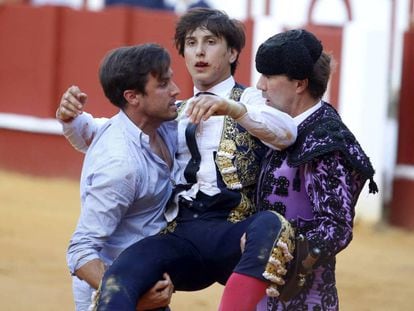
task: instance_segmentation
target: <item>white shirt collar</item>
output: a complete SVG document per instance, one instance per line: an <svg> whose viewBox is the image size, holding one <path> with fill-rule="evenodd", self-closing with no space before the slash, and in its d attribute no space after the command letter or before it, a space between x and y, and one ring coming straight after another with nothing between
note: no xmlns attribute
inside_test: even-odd
<svg viewBox="0 0 414 311"><path fill-rule="evenodd" d="M122 122L126 131L131 135L131 139L138 142L140 141L140 139L147 143L149 143L149 136L145 133L128 117L124 111L120 110L118 115Z"/></svg>
<svg viewBox="0 0 414 311"><path fill-rule="evenodd" d="M295 123L297 126L302 123L305 119L317 110L322 106L322 101L319 101L319 102L302 113L297 116L293 118Z"/></svg>
<svg viewBox="0 0 414 311"><path fill-rule="evenodd" d="M230 77L223 81L217 84L211 88L207 90L206 91L210 92L222 97L228 97L230 93L231 90L235 84L235 81L232 75ZM194 88L194 95L201 91L194 87Z"/></svg>

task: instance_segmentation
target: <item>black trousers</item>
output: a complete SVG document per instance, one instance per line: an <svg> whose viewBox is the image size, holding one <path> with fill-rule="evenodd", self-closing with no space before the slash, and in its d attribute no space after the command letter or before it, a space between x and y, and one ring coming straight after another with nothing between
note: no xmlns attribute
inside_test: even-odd
<svg viewBox="0 0 414 311"><path fill-rule="evenodd" d="M196 291L207 287L216 282L224 285L233 271L265 280L262 276L275 243L279 236L281 225L279 218L272 212L268 211L260 212L238 223L232 223L226 220L228 214L219 209L215 210L210 208L203 209L204 204L199 202L193 202L194 206L181 209L174 232L148 237L132 245L121 254L108 269L103 278L97 303L97 310L119 311L128 310L134 311L139 298L155 284L158 280L162 279L162 275L165 271L171 276L175 289L181 291ZM240 247L240 239L245 232L247 237L245 250L242 255Z"/></svg>

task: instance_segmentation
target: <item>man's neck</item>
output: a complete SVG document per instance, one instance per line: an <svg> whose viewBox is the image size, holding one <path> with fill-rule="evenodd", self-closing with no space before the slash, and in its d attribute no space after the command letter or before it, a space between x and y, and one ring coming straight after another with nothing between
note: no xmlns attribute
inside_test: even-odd
<svg viewBox="0 0 414 311"><path fill-rule="evenodd" d="M157 129L162 125L158 122L153 121L155 120L150 120L146 117L141 115L142 114L134 114L134 113L130 111L125 110L123 111L130 121L136 126L144 133L150 137L150 139L156 135L157 135Z"/></svg>
<svg viewBox="0 0 414 311"><path fill-rule="evenodd" d="M217 82L217 81L213 84L204 84L197 81L193 81L195 90L194 91L195 93L200 92L211 91L212 89L216 89L220 90L221 87L226 88L227 83L231 84L231 88L234 84L234 78L230 75L225 78Z"/></svg>
<svg viewBox="0 0 414 311"><path fill-rule="evenodd" d="M307 92L297 97L294 101L291 106L291 110L289 114L293 117L296 117L307 111L320 102L320 99L314 98Z"/></svg>

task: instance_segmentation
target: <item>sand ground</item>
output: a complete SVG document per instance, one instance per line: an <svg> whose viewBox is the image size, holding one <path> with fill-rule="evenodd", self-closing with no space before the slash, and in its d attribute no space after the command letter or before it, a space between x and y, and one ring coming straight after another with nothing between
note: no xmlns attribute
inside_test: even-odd
<svg viewBox="0 0 414 311"><path fill-rule="evenodd" d="M19 310L43 311L54 310L74 310L71 293L70 278L65 262L66 247L76 223L79 211L79 192L77 181L33 177L0 171L0 310L10 311ZM363 311L367 310L402 311L414 310L414 304L411 300L414 296L414 232L409 232L384 225L357 222L355 228L354 239L350 246L338 256L337 280L342 310ZM190 293L175 293L171 308L175 311L216 311L222 288L219 284L203 291Z"/></svg>

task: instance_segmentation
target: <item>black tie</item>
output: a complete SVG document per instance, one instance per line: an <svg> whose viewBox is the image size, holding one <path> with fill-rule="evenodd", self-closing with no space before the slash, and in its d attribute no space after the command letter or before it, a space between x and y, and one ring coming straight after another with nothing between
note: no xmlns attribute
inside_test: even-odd
<svg viewBox="0 0 414 311"><path fill-rule="evenodd" d="M199 152L195 136L197 125L193 123L189 122L186 128L185 134L186 140L187 145L191 154L191 158L188 163L184 171L184 176L189 184L193 184L197 182L196 175L199 169L201 160L201 156Z"/></svg>
<svg viewBox="0 0 414 311"><path fill-rule="evenodd" d="M186 128L185 134L186 140L187 145L191 154L191 158L188 163L184 171L184 176L189 184L193 184L197 183L196 175L200 167L201 157L198 148L196 140L196 135L195 135L197 128L197 124L189 122ZM195 95L195 98L202 94L215 95L215 94L208 92L200 92Z"/></svg>

